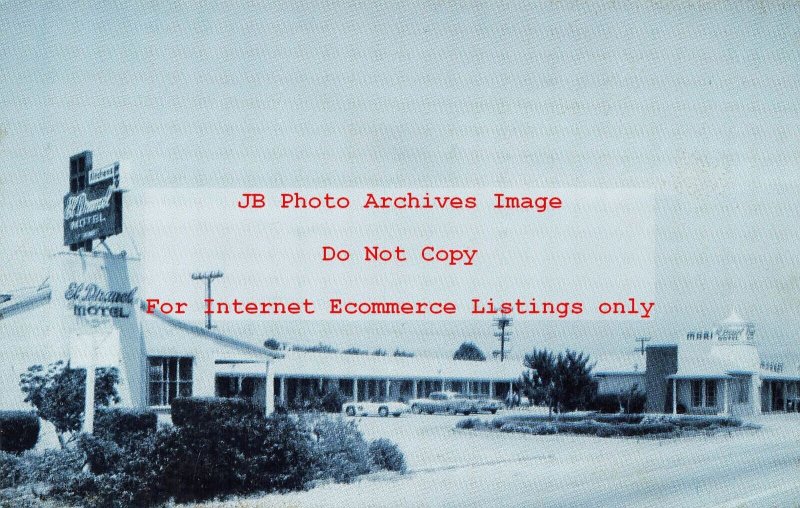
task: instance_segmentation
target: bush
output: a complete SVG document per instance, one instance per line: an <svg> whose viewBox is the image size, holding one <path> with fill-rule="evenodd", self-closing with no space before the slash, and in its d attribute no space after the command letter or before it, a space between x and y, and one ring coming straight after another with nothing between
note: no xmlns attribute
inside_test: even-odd
<svg viewBox="0 0 800 508"><path fill-rule="evenodd" d="M123 454L123 449L116 442L90 434L81 434L78 438L78 449L84 453L91 472L95 474L100 474L108 472L112 470L119 465L120 461L126 460Z"/></svg>
<svg viewBox="0 0 800 508"><path fill-rule="evenodd" d="M555 425L549 424L539 424L531 428L533 434L540 435L550 435L558 433L558 429Z"/></svg>
<svg viewBox="0 0 800 508"><path fill-rule="evenodd" d="M613 424L620 423L639 424L645 419L644 415L640 414L597 414L590 417L597 422Z"/></svg>
<svg viewBox="0 0 800 508"><path fill-rule="evenodd" d="M111 441L121 446L126 446L132 441L141 440L154 433L157 429L157 414L150 410L113 408L115 409L98 409L95 416L94 432L97 437Z"/></svg>
<svg viewBox="0 0 800 508"><path fill-rule="evenodd" d="M180 502L213 498L222 495L302 489L312 478L315 459L309 434L290 416L274 415L267 418L251 414L210 422L206 425L188 425L157 431L153 444L145 453L144 462L160 472L163 492Z"/></svg>
<svg viewBox="0 0 800 508"><path fill-rule="evenodd" d="M295 399L291 402L289 406L292 410L300 412L318 412L337 413L341 412L343 404L349 400L337 387L330 387L324 390L316 388L307 387L305 391L296 395Z"/></svg>
<svg viewBox="0 0 800 508"><path fill-rule="evenodd" d="M321 410L329 413L338 413L341 411L343 404L349 399L337 388L331 388L324 393L321 398L320 401Z"/></svg>
<svg viewBox="0 0 800 508"><path fill-rule="evenodd" d="M664 422L672 424L682 429L693 430L700 430L708 428L712 426L723 427L740 427L743 422L739 419L734 417L710 415L664 415L662 416L648 417L646 421L656 423Z"/></svg>
<svg viewBox="0 0 800 508"><path fill-rule="evenodd" d="M353 481L356 477L370 472L372 463L369 446L352 420L345 420L340 416L336 418L330 418L324 417L307 417L305 421L316 440L315 453L316 459L317 479L330 479L340 483L348 483Z"/></svg>
<svg viewBox="0 0 800 508"><path fill-rule="evenodd" d="M589 409L602 413L611 414L617 413L638 414L644 411L646 400L646 394L637 390L632 390L616 394L598 394L593 397L589 405Z"/></svg>
<svg viewBox="0 0 800 508"><path fill-rule="evenodd" d="M79 473L85 464L85 456L80 450L73 448L55 450L50 449L39 452L30 451L21 455L19 464L21 473L20 483L43 483L52 485L63 484Z"/></svg>
<svg viewBox="0 0 800 508"><path fill-rule="evenodd" d="M40 428L39 417L34 413L26 411L0 411L0 451L4 451L14 453L19 453L33 448L37 444Z"/></svg>
<svg viewBox="0 0 800 508"><path fill-rule="evenodd" d="M621 405L617 394L598 394L594 396L589 405L589 409L603 413L619 413L621 410Z"/></svg>
<svg viewBox="0 0 800 508"><path fill-rule="evenodd" d="M123 446L97 435L82 434L77 436L77 447L40 453L27 452L21 455L0 454L0 487L42 482L48 486L45 497L64 504L95 507L149 506L163 504L171 499L176 502L199 501L225 496L304 489L314 480L330 479L347 482L378 467L401 471L405 469L404 456L391 441L380 440L368 445L353 421L319 415L304 419L288 415L239 414L218 419L203 420L196 417L195 406L188 405L182 409L191 416L182 420L184 425L165 427L138 440L131 440ZM210 414L231 414L227 405L213 405ZM87 462L90 470L81 470Z"/></svg>
<svg viewBox="0 0 800 508"><path fill-rule="evenodd" d="M614 437L622 435L618 428L609 424L608 426L602 426L597 428L595 434L598 437Z"/></svg>
<svg viewBox="0 0 800 508"><path fill-rule="evenodd" d="M468 418L460 420L456 423L456 427L460 429L474 429L483 426L482 421L478 418Z"/></svg>
<svg viewBox="0 0 800 508"><path fill-rule="evenodd" d="M623 402L624 409L625 413L634 414L639 414L644 412L646 403L646 394L639 391L635 391L627 398Z"/></svg>
<svg viewBox="0 0 800 508"><path fill-rule="evenodd" d="M605 425L589 421L585 421L583 422L561 422L556 424L559 433L566 433L584 435L596 435L598 429Z"/></svg>
<svg viewBox="0 0 800 508"><path fill-rule="evenodd" d="M404 456L395 443L385 438L381 438L371 442L369 446L369 451L373 465L378 469L393 471L404 473L406 470L406 464Z"/></svg>
<svg viewBox="0 0 800 508"><path fill-rule="evenodd" d="M512 423L503 423L499 428L500 432L509 433L513 433L518 432L527 433L532 428Z"/></svg>
<svg viewBox="0 0 800 508"><path fill-rule="evenodd" d="M0 489L3 489L16 486L19 482L21 478L20 462L20 458L16 455L5 452L0 452Z"/></svg>
<svg viewBox="0 0 800 508"><path fill-rule="evenodd" d="M660 434L670 434L676 431L677 427L669 423L643 423L639 424L620 424L615 427L622 436L640 436Z"/></svg>
<svg viewBox="0 0 800 508"><path fill-rule="evenodd" d="M261 414L261 410L252 403L244 399L236 398L208 397L178 397L171 402L171 415L173 424L177 426L198 425L213 425L217 422Z"/></svg>

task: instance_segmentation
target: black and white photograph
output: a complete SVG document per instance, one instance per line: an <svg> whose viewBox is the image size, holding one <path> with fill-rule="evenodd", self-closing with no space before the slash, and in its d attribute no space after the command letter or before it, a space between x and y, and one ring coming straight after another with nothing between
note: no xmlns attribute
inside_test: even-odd
<svg viewBox="0 0 800 508"><path fill-rule="evenodd" d="M800 507L800 2L792 0L373 1L325 0L124 2L0 0L0 507L433 507Z"/></svg>

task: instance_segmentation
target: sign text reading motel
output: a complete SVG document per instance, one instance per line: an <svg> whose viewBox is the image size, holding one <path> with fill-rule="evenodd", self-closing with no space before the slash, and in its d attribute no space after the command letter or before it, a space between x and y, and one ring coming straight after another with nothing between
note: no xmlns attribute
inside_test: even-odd
<svg viewBox="0 0 800 508"><path fill-rule="evenodd" d="M129 318L132 306L135 302L135 295L138 288L134 288L128 291L105 290L93 283L83 283L71 282L64 294L65 300L73 304L73 312L75 316L82 317L86 316L95 317Z"/></svg>
<svg viewBox="0 0 800 508"><path fill-rule="evenodd" d="M75 251L81 248L91 252L93 240L104 240L106 237L122 233L122 192L119 187L119 162L97 169L92 169L92 151L85 151L70 157L70 188L64 199L64 245L69 245L71 250Z"/></svg>

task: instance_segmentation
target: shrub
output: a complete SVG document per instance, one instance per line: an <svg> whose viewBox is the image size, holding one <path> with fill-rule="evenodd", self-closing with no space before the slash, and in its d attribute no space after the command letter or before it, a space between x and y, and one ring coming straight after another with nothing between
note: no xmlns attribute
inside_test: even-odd
<svg viewBox="0 0 800 508"><path fill-rule="evenodd" d="M593 397L589 405L589 409L602 413L611 414L615 413L638 414L644 411L646 400L646 395L642 392L634 389L617 394L598 394Z"/></svg>
<svg viewBox="0 0 800 508"><path fill-rule="evenodd" d="M331 388L322 395L320 399L320 409L325 412L332 413L338 413L341 411L343 404L349 399L337 388Z"/></svg>
<svg viewBox="0 0 800 508"><path fill-rule="evenodd" d="M603 424L599 424L591 421L585 421L583 422L560 422L555 424L559 433L567 433L585 435L596 435L597 431Z"/></svg>
<svg viewBox="0 0 800 508"><path fill-rule="evenodd" d="M73 448L54 450L50 449L39 452L29 451L20 456L21 483L43 483L52 485L63 484L79 473L85 464L85 456L80 450Z"/></svg>
<svg viewBox="0 0 800 508"><path fill-rule="evenodd" d="M406 471L406 464L404 456L395 443L385 438L381 438L371 442L369 446L369 450L372 462L376 468L391 471L395 471L403 473Z"/></svg>
<svg viewBox="0 0 800 508"><path fill-rule="evenodd" d="M157 431L152 447L146 451L144 462L153 465L160 473L163 491L180 502L213 498L221 495L240 494L258 491L294 490L302 488L312 479L314 462L312 443L307 432L292 417L285 415L274 415L267 418L251 414L212 422L208 425L188 425Z"/></svg>
<svg viewBox="0 0 800 508"><path fill-rule="evenodd" d="M598 437L614 437L622 435L618 428L609 424L608 426L601 426L596 429L595 435Z"/></svg>
<svg viewBox="0 0 800 508"><path fill-rule="evenodd" d="M94 432L97 437L111 441L122 446L126 446L132 441L143 439L157 430L157 416L155 412L149 410L113 408L115 409L98 409L95 416Z"/></svg>
<svg viewBox="0 0 800 508"><path fill-rule="evenodd" d="M652 423L630 424L623 424L618 425L615 427L619 434L625 436L640 436L660 434L669 434L675 432L677 428L676 426L669 423Z"/></svg>
<svg viewBox="0 0 800 508"><path fill-rule="evenodd" d="M372 463L369 447L352 419L347 421L340 416L336 418L320 417L305 418L306 424L311 431L316 440L315 450L317 475L317 479L332 479L336 482L347 483L352 481L358 476L370 472Z"/></svg>
<svg viewBox="0 0 800 508"><path fill-rule="evenodd" d="M323 390L313 387L306 387L305 391L299 392L289 405L292 410L300 412L318 412L339 413L342 409L342 405L350 399L342 393L337 387L330 387Z"/></svg>
<svg viewBox="0 0 800 508"><path fill-rule="evenodd" d="M555 425L549 424L540 424L531 428L533 433L537 435L550 435L558 433L558 429Z"/></svg>
<svg viewBox="0 0 800 508"><path fill-rule="evenodd" d="M525 432L530 428L522 426L512 423L503 423L499 428L500 432L508 433L519 432Z"/></svg>
<svg viewBox="0 0 800 508"><path fill-rule="evenodd" d="M637 424L642 422L645 417L641 414L597 414L590 417L597 422L613 424L618 423L622 423Z"/></svg>
<svg viewBox="0 0 800 508"><path fill-rule="evenodd" d="M460 420L456 423L456 427L460 429L474 429L483 426L482 421L478 418L468 418Z"/></svg>
<svg viewBox="0 0 800 508"><path fill-rule="evenodd" d="M198 425L215 425L216 422L261 414L260 410L252 403L244 399L215 397L178 397L171 402L171 415L173 424L177 426Z"/></svg>
<svg viewBox="0 0 800 508"><path fill-rule="evenodd" d="M90 434L81 434L78 438L78 449L84 453L91 472L95 474L100 474L108 472L114 469L121 461L126 460L123 456L123 449L116 442Z"/></svg>
<svg viewBox="0 0 800 508"><path fill-rule="evenodd" d="M617 394L598 394L594 396L589 405L589 409L603 413L619 413L622 408Z"/></svg>
<svg viewBox="0 0 800 508"><path fill-rule="evenodd" d="M659 415L657 416L648 416L643 419L643 423L668 423L676 426L682 429L693 430L702 430L714 426L722 428L729 427L738 427L742 426L742 421L734 417L710 415Z"/></svg>
<svg viewBox="0 0 800 508"><path fill-rule="evenodd" d="M16 486L19 482L21 477L20 462L20 458L16 455L5 452L0 452L0 489L3 489Z"/></svg>
<svg viewBox="0 0 800 508"><path fill-rule="evenodd" d="M625 413L634 414L639 414L644 412L646 403L646 394L642 392L638 391L634 391L633 393L629 394L623 402L624 409Z"/></svg>
<svg viewBox="0 0 800 508"><path fill-rule="evenodd" d="M0 411L0 451L19 453L33 448L37 444L40 428L39 417L34 413L26 411Z"/></svg>

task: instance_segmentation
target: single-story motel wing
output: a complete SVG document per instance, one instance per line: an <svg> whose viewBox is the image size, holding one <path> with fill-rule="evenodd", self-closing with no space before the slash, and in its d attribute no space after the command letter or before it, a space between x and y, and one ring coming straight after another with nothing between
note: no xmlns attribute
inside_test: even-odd
<svg viewBox="0 0 800 508"><path fill-rule="evenodd" d="M359 401L379 397L398 401L424 397L434 391L445 390L505 399L525 368L519 360L456 361L449 358L358 355L275 350L161 314L144 312L137 282L141 261L122 254L99 252L62 252L52 257L52 275L46 284L0 295L0 338L13 353L0 357L3 407L24 407L16 384L29 365L68 358L74 367L117 366L120 372L120 394L125 405L168 410L170 402L177 396L218 396L250 398L270 411L277 405L313 396L335 386L346 396ZM689 331L677 340L648 346L643 356L599 357L593 371L600 393L621 393L634 387L647 393L647 412L745 415L765 412L797 410L800 399L800 370L760 358L756 344L754 326L734 314L714 328Z"/></svg>

